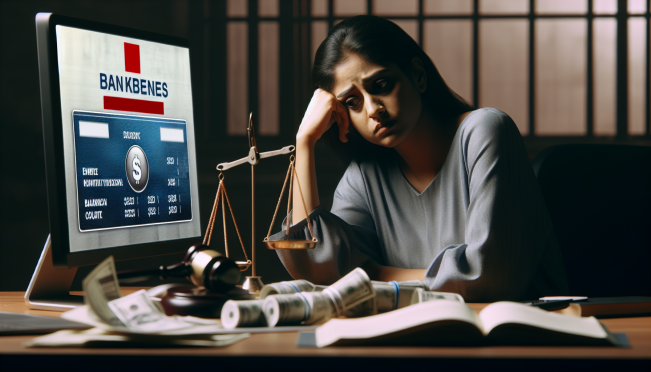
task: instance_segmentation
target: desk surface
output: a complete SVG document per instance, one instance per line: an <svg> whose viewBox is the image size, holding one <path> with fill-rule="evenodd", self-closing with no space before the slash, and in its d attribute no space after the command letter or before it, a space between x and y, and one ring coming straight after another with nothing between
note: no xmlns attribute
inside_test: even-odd
<svg viewBox="0 0 651 372"><path fill-rule="evenodd" d="M651 366L651 317L633 317L635 318L602 319L602 323L611 331L617 333L627 333L631 348L599 347L531 347L521 346L463 347L346 347L300 348L296 347L297 333L282 333L254 334L249 338L232 345L221 348L132 348L99 349L95 348L28 348L21 345L36 336L0 336L0 366L3 359L30 359L34 357L47 358L47 356L109 356L113 357L142 356L171 357L208 356L233 357L246 360L247 365L254 358L260 359L286 357L310 358L316 360L335 357L351 360L358 358L364 359L368 362L369 358L385 360L411 358L422 359L437 358L448 361L457 360L470 360L487 362L507 359L530 363L534 361L551 361L561 359L565 362L580 362L583 367L586 362L598 362L602 367L604 362L616 361L618 366L623 362L634 362L633 366ZM28 309L23 300L24 292L0 292L0 311L59 317L59 312L32 310ZM485 304L470 304L476 310L483 308ZM126 287L123 291L126 295L134 290Z"/></svg>

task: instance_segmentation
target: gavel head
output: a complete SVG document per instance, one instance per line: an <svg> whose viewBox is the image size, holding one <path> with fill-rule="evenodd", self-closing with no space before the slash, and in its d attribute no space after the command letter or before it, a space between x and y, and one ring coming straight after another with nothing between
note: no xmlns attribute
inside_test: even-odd
<svg viewBox="0 0 651 372"><path fill-rule="evenodd" d="M194 245L189 248L183 260L184 263L191 268L190 276L187 277L192 283L198 286L203 286L211 292L224 293L230 290L236 285L240 278L240 270L236 263L220 253L209 248L209 247L199 243Z"/></svg>

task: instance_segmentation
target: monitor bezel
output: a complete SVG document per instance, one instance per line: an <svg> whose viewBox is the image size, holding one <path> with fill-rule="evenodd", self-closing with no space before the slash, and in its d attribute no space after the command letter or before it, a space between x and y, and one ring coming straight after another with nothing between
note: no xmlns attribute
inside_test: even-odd
<svg viewBox="0 0 651 372"><path fill-rule="evenodd" d="M109 255L113 255L115 260L127 260L183 252L198 242L200 237L186 238L165 241L106 248L80 252L70 252L70 246L66 190L63 136L56 27L58 25L138 39L181 47L188 48L192 61L192 50L187 39L102 23L49 13L37 13L36 18L37 42L42 114L49 224L50 229L53 263L55 267L74 267L90 265L99 263ZM197 205L193 214L200 226L199 209Z"/></svg>

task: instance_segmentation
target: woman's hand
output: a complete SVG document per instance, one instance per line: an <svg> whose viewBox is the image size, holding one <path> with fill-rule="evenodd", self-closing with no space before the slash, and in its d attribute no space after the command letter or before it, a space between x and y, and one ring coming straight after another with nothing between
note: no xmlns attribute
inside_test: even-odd
<svg viewBox="0 0 651 372"><path fill-rule="evenodd" d="M342 142L347 142L346 136L349 131L349 117L347 109L330 93L319 88L315 92L309 104L297 134L297 142L306 141L312 145L336 122L339 129L339 137Z"/></svg>

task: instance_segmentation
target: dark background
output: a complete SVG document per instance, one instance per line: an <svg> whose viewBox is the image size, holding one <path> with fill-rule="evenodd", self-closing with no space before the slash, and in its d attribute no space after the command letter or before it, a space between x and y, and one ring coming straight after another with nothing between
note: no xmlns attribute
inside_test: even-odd
<svg viewBox="0 0 651 372"><path fill-rule="evenodd" d="M221 51L225 50L225 0L188 1L176 0L14 1L0 0L0 104L1 178L0 290L25 291L49 232L40 102L38 67L34 18L37 12L50 12L190 39L200 199L201 221L205 228L218 184L216 164L244 157L248 151L246 137L226 135L226 90L213 88L226 84L226 58ZM294 143L295 133L310 96L309 70L310 48L297 15L309 8L305 0L280 0L279 11L281 65L278 72L280 79L280 130L277 136L256 138L260 152L274 150ZM274 252L266 249L261 240L266 235L288 165L286 157L263 160L256 169L256 225L258 273L266 283L290 278ZM226 182L247 250L250 254L251 225L250 170L246 165L226 172ZM318 144L316 156L320 195L323 208L330 208L334 190L345 168L328 149ZM526 137L525 142L531 160L543 149L554 144L574 142L636 143L649 144L649 136L630 138L620 133L617 137ZM151 267L178 262L184 253L117 262L118 270ZM230 248L234 259L243 259L235 233L231 226ZM254 113L256 105L255 74L250 76L249 93ZM93 267L84 267L79 269L73 289L78 289L80 281ZM223 237L217 231L212 240L219 243ZM207 38L204 27L207 23L212 25ZM149 281L145 285L156 285L161 281ZM185 251L188 247L179 247L179 251Z"/></svg>

